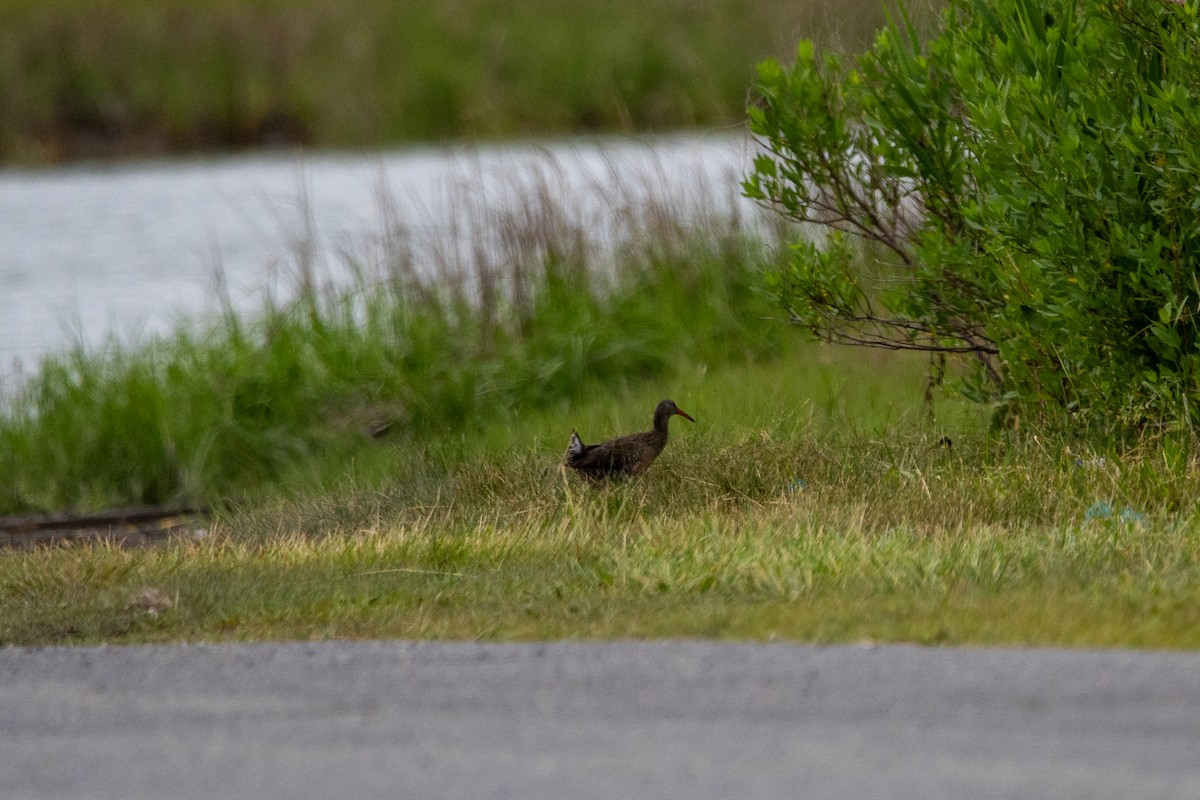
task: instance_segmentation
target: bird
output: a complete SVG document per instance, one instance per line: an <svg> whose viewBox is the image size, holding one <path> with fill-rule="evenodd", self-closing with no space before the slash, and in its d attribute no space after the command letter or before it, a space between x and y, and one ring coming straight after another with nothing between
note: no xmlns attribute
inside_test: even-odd
<svg viewBox="0 0 1200 800"><path fill-rule="evenodd" d="M678 415L694 423L696 419L677 407L674 401L667 399L658 403L653 413L653 425L651 430L619 437L599 444L585 445L576 431L572 431L564 464L590 479L601 479L642 474L665 448L668 438L668 425L671 417Z"/></svg>

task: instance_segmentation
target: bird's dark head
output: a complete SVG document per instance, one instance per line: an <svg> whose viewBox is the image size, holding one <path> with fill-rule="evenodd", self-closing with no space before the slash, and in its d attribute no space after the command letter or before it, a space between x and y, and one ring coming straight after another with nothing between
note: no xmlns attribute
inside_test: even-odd
<svg viewBox="0 0 1200 800"><path fill-rule="evenodd" d="M668 399L662 401L657 405L654 415L655 426L658 427L660 423L664 426L670 418L676 415L681 416L694 423L695 419L682 410L678 408L674 401Z"/></svg>

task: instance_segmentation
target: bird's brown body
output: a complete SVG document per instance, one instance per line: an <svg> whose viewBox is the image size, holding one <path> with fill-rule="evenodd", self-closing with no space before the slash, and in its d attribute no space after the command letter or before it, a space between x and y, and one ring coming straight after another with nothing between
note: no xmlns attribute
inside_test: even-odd
<svg viewBox="0 0 1200 800"><path fill-rule="evenodd" d="M681 410L670 400L663 400L655 408L652 430L620 437L595 445L585 445L573 430L566 456L565 464L589 478L596 479L640 474L648 468L662 451L667 443L669 419L677 414L695 423L691 416Z"/></svg>

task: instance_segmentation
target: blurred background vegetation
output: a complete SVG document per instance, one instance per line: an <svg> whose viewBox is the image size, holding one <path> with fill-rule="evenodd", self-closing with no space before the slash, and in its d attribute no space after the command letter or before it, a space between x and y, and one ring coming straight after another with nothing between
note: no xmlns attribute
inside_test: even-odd
<svg viewBox="0 0 1200 800"><path fill-rule="evenodd" d="M287 145L326 147L378 147L407 141L603 132L629 132L741 124L756 63L770 55L788 59L798 40L808 36L852 51L863 48L885 15L879 0L821 3L816 0L524 0L428 0L400 3L378 0L196 0L184 3L143 0L7 0L0 4L0 162L52 163L73 158Z"/></svg>

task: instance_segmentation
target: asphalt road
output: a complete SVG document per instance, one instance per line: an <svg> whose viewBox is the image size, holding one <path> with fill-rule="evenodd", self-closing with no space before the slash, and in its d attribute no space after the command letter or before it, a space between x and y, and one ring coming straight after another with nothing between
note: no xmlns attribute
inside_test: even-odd
<svg viewBox="0 0 1200 800"><path fill-rule="evenodd" d="M663 643L508 645L367 642L100 648L0 649L0 798L122 798L581 798L1037 798L1200 798L1200 655L1160 653Z"/></svg>

